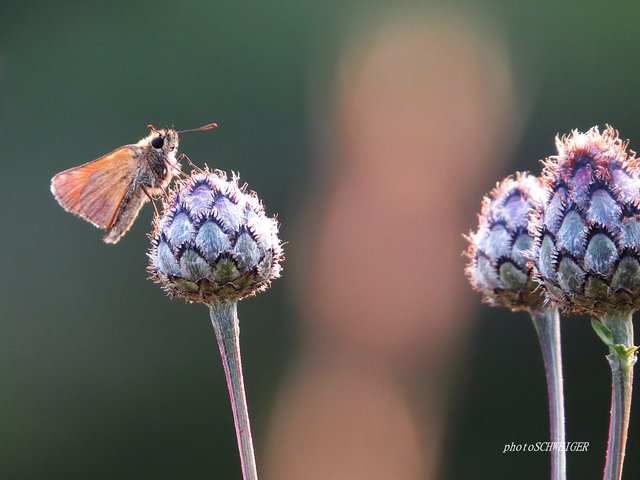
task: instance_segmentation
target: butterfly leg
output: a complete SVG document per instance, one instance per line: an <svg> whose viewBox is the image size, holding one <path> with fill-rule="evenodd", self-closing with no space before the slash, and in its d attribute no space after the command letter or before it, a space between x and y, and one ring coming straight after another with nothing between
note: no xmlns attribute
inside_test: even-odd
<svg viewBox="0 0 640 480"><path fill-rule="evenodd" d="M175 165L171 163L167 162L166 163L167 166L175 171L175 175L180 176L184 177L182 178L187 178L188 176L187 174L180 169L179 165ZM177 161L180 162L181 158L181 157L182 156L178 157Z"/></svg>
<svg viewBox="0 0 640 480"><path fill-rule="evenodd" d="M194 164L186 154L183 153L179 155L178 160L179 162L183 160L183 159L186 160L189 165L190 166L194 169L199 172L202 172L202 169L198 166Z"/></svg>
<svg viewBox="0 0 640 480"><path fill-rule="evenodd" d="M155 204L154 199L144 185L140 185L140 187L150 201L154 209L155 214L155 218L159 216L159 212Z"/></svg>

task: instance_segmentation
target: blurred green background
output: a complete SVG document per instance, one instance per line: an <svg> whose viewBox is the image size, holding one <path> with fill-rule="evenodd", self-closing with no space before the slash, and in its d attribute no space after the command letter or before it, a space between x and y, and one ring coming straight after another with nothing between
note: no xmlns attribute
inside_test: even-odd
<svg viewBox="0 0 640 480"><path fill-rule="evenodd" d="M224 377L205 308L170 300L145 277L147 238L152 211L148 205L128 235L116 246L103 245L99 231L60 209L48 190L51 175L145 136L147 123L192 128L216 120L219 130L182 137L181 148L195 162L239 172L282 223L282 238L293 243L299 197L314 180L318 150L310 92L328 91L343 41L360 18L378 10L400 8L401 2L311 1L139 1L87 2L62 0L55 2L4 2L0 8L0 126L2 177L0 204L0 479L179 479L240 478L240 468ZM637 32L640 3L488 1L451 3L463 18L483 18L500 29L511 60L521 115L521 134L509 155L509 164L496 167L501 176L515 169L538 169L537 160L553 152L553 138L558 132L610 123L635 145L640 144ZM440 469L444 479L547 478L548 459L544 454L501 454L504 443L540 441L548 437L543 370L532 326L525 315L480 307L480 298L474 297L478 317L452 401ZM284 277L267 292L241 303L243 364L259 464L264 461L271 412L289 364L303 347L290 271L304 272L305 259L292 256L285 263ZM609 408L609 372L601 346L584 318L570 318L564 324L568 440L590 442L589 453L569 454L569 478L599 478L603 463ZM637 478L640 473L639 405L635 397L624 478Z"/></svg>

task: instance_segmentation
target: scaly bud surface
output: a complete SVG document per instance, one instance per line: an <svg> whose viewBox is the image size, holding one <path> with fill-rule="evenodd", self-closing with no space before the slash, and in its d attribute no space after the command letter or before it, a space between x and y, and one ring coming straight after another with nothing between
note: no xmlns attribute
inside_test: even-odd
<svg viewBox="0 0 640 480"><path fill-rule="evenodd" d="M638 175L638 164L633 152L627 152L627 143L620 140L616 131L608 126L602 133L595 127L584 133L574 130L570 135L556 139L557 155L547 158L542 175L545 189L544 197L530 223L530 231L535 240L530 255L538 279L547 288L550 298L571 311L599 316L620 310L635 310L640 304L640 179Z"/></svg>
<svg viewBox="0 0 640 480"><path fill-rule="evenodd" d="M544 294L533 280L524 252L530 249L533 241L528 231L528 218L535 202L542 198L543 191L539 179L527 173L519 173L514 177L508 177L501 181L483 200L478 229L467 237L470 243L467 252L469 260L466 272L472 286L483 293L485 301L492 305L503 306L516 310L538 310L544 302Z"/></svg>
<svg viewBox="0 0 640 480"><path fill-rule="evenodd" d="M163 214L154 220L149 270L153 279L160 283L170 295L184 298L189 301L211 304L218 300L238 300L267 288L272 280L279 277L283 257L277 222L266 216L262 205L255 193L246 191L246 185L239 188L236 176L228 181L225 172L205 170L193 172L189 178L178 181L163 203Z"/></svg>

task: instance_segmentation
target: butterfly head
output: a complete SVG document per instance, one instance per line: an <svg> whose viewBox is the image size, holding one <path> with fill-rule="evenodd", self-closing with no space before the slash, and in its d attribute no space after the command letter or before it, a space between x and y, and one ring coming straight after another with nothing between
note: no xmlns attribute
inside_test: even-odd
<svg viewBox="0 0 640 480"><path fill-rule="evenodd" d="M166 157L174 157L177 151L179 143L179 133L172 127L168 127L156 130L152 125L149 124L150 134L141 141L147 147L156 151L157 154Z"/></svg>

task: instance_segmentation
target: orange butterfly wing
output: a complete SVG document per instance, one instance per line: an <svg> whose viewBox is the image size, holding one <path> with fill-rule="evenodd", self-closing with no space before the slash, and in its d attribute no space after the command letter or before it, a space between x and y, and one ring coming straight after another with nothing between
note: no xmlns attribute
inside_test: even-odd
<svg viewBox="0 0 640 480"><path fill-rule="evenodd" d="M86 164L63 171L53 177L51 183L51 191L56 199L64 209L81 217L102 229L108 229L112 224L125 195L136 175L138 163L134 156L133 146L127 145L119 148L108 154Z"/></svg>

